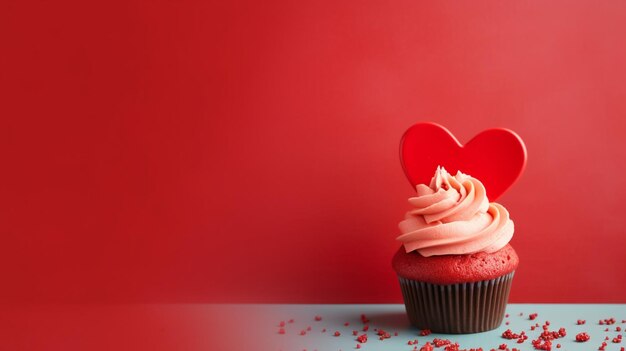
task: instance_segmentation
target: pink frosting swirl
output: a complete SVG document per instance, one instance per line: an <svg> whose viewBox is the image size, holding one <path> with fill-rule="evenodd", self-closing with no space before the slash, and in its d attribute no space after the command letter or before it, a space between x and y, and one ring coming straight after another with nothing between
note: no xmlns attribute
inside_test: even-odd
<svg viewBox="0 0 626 351"><path fill-rule="evenodd" d="M406 252L417 250L421 255L426 257L435 255L460 254L469 254L482 251L489 253L497 251L506 245L513 236L514 226L507 210L498 203L489 203L484 186L476 179L459 171L455 176L450 175L444 168L438 167L429 186L422 184L416 186L417 196L409 198L409 202L414 208L408 211L403 221L398 224L402 234L396 239L403 243Z"/></svg>

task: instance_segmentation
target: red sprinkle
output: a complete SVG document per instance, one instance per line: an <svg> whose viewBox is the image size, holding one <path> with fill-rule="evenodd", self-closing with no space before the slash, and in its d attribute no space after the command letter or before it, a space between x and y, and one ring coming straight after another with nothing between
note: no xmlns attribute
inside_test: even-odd
<svg viewBox="0 0 626 351"><path fill-rule="evenodd" d="M575 338L577 342L585 342L589 340L590 338L590 337L587 333L583 332L578 334L577 334Z"/></svg>
<svg viewBox="0 0 626 351"><path fill-rule="evenodd" d="M302 335L306 335L306 331L305 330L301 330L299 334Z"/></svg>
<svg viewBox="0 0 626 351"><path fill-rule="evenodd" d="M308 326L306 330L309 331L313 330L312 329L311 326Z"/></svg>
<svg viewBox="0 0 626 351"><path fill-rule="evenodd" d="M615 331L619 332L622 331L622 328L618 326L617 326L615 330Z"/></svg>
<svg viewBox="0 0 626 351"><path fill-rule="evenodd" d="M360 343L359 345L358 343L356 346L357 349L360 349L361 347Z"/></svg>
<svg viewBox="0 0 626 351"><path fill-rule="evenodd" d="M432 340L435 347L441 347L445 345L448 345L452 343L450 340L444 339L440 339L436 338Z"/></svg>
<svg viewBox="0 0 626 351"><path fill-rule="evenodd" d="M459 349L459 345L458 343L454 343L445 346L444 351L468 351L466 350L461 350Z"/></svg>
<svg viewBox="0 0 626 351"><path fill-rule="evenodd" d="M278 332L278 334L285 334L285 329L284 328L280 328Z"/></svg>
<svg viewBox="0 0 626 351"><path fill-rule="evenodd" d="M422 336L426 336L431 334L432 333L430 329L425 329L421 330L421 331L419 335Z"/></svg>
<svg viewBox="0 0 626 351"><path fill-rule="evenodd" d="M605 319L604 320L600 320L599 323L601 325L611 325L616 323L616 322L615 318L611 318L613 317Z"/></svg>
<svg viewBox="0 0 626 351"><path fill-rule="evenodd" d="M386 339L391 338L391 335L387 332L381 329L377 331L377 335L379 336L379 340L383 340Z"/></svg>
<svg viewBox="0 0 626 351"><path fill-rule="evenodd" d="M529 319L531 320L535 320L537 318L538 314L537 313L533 313L529 315Z"/></svg>
<svg viewBox="0 0 626 351"><path fill-rule="evenodd" d="M336 337L340 336L342 334L338 331L335 331L333 335Z"/></svg>
<svg viewBox="0 0 626 351"><path fill-rule="evenodd" d="M345 326L349 326L349 322L345 322L344 325Z"/></svg>
<svg viewBox="0 0 626 351"><path fill-rule="evenodd" d="M369 323L369 319L367 318L365 314L361 314L361 316L360 317L363 324Z"/></svg>
<svg viewBox="0 0 626 351"><path fill-rule="evenodd" d="M505 313L505 317L508 318L509 316L508 312L506 315Z"/></svg>
<svg viewBox="0 0 626 351"><path fill-rule="evenodd" d="M499 347L500 350L505 350L507 349L507 345L505 344L501 344Z"/></svg>
<svg viewBox="0 0 626 351"><path fill-rule="evenodd" d="M364 331L368 331L369 329L369 325L365 325L362 330Z"/></svg>
<svg viewBox="0 0 626 351"><path fill-rule="evenodd" d="M318 315L317 314L314 318L315 321L321 321L322 319L322 317Z"/></svg>
<svg viewBox="0 0 626 351"><path fill-rule="evenodd" d="M356 340L360 343L366 343L368 339L367 334L363 334L359 336L358 336Z"/></svg>
<svg viewBox="0 0 626 351"><path fill-rule="evenodd" d="M326 328L323 328L322 331L322 333L325 333L326 332Z"/></svg>
<svg viewBox="0 0 626 351"><path fill-rule="evenodd" d="M577 321L577 325L584 325L586 322L586 320L584 320L578 319Z"/></svg>
<svg viewBox="0 0 626 351"><path fill-rule="evenodd" d="M357 334L358 336L358 331L357 330L353 330L352 333L352 335L356 336Z"/></svg>
<svg viewBox="0 0 626 351"><path fill-rule="evenodd" d="M420 348L420 351L433 351L433 347L428 341L425 345Z"/></svg>
<svg viewBox="0 0 626 351"><path fill-rule="evenodd" d="M294 319L289 319L288 323L294 323Z"/></svg>
<svg viewBox="0 0 626 351"><path fill-rule="evenodd" d="M557 344L556 347L557 348L561 348L561 344Z"/></svg>

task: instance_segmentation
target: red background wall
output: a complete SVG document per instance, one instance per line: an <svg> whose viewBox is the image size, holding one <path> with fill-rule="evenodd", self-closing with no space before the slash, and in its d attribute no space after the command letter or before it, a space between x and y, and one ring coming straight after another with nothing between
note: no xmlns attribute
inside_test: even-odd
<svg viewBox="0 0 626 351"><path fill-rule="evenodd" d="M521 180L498 201L508 207L517 226L513 244L522 259L510 299L515 302L626 302L626 262L624 233L626 101L626 3L620 1L478 2L273 1L157 2L126 1L118 3L3 1L0 11L1 73L0 272L2 301L148 301L399 302L400 294L389 260L399 245L395 240L411 189L398 163L398 142L405 129L418 120L432 120L447 126L464 143L484 128L507 127L517 131L528 144L529 164Z"/></svg>

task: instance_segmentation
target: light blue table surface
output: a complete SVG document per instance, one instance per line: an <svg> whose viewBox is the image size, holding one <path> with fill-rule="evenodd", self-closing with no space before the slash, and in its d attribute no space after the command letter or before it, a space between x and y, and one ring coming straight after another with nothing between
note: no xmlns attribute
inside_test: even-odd
<svg viewBox="0 0 626 351"><path fill-rule="evenodd" d="M617 327L626 328L626 305L622 304L509 304L507 308L508 316L499 328L483 333L459 335L432 334L428 336L419 336L419 330L410 325L405 315L404 305L394 304L376 304L372 305L254 305L258 312L271 320L261 324L268 336L265 348L284 351L297 350L355 350L357 342L351 331L358 330L361 336L363 325L359 316L364 313L370 321L367 343L361 345L360 350L401 350L412 351L414 346L406 344L410 340L418 339L418 349L433 338L446 338L459 343L461 349L482 347L484 350L497 349L499 345L506 344L509 349L534 350L531 341L543 331L541 327L531 330L530 326L536 323L543 325L546 320L550 322L549 330L556 330L564 326L568 334L564 337L553 341L553 350L597 350L608 335L606 351L618 351L626 345L626 340L621 343L613 343L612 339L620 334L626 339L626 333L615 331ZM516 334L524 330L530 339L520 344L513 340L504 339L500 335L507 329L511 329ZM381 341L376 335L374 328L379 328L391 333L392 337ZM581 332L587 332L592 338L586 343L576 342L574 337ZM600 325L598 321L613 317L617 322L612 325ZM278 334L280 321L285 321L285 334ZM539 314L534 321L528 320L531 313ZM577 319L586 319L585 325L577 325ZM322 316L321 322L313 320L316 315ZM333 336L335 331L339 331L342 335L338 337ZM306 335L299 335L302 330L306 331ZM556 344L561 344L560 348L556 349ZM434 349L443 351L443 347ZM310 332L305 330L311 326ZM294 322L288 323L291 318Z"/></svg>

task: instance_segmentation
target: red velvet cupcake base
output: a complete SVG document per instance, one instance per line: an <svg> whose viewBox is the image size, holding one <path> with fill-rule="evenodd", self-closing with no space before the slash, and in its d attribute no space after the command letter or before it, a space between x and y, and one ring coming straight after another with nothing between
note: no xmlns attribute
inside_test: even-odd
<svg viewBox="0 0 626 351"><path fill-rule="evenodd" d="M411 323L419 329L429 329L433 332L440 333L454 334L483 332L497 328L502 323L514 273L513 272L494 279L476 282L445 285L439 285L411 280L398 276L400 283L407 313Z"/></svg>

